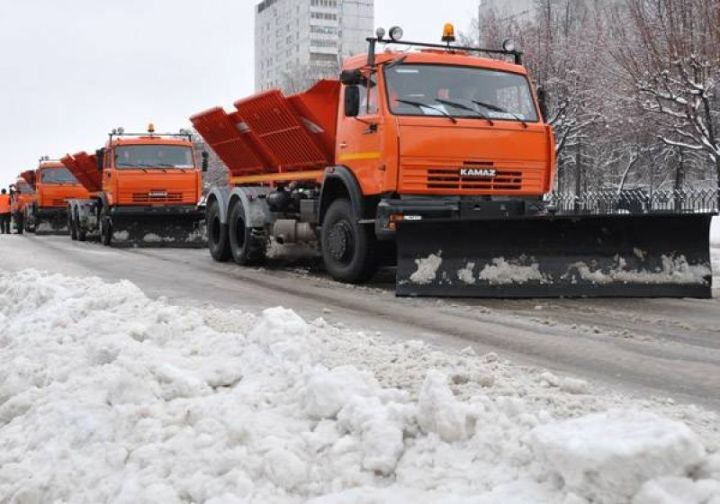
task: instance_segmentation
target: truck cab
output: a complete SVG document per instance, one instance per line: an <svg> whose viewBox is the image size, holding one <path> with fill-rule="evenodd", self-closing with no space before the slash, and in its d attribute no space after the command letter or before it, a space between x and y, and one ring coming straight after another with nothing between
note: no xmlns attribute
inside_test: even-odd
<svg viewBox="0 0 720 504"><path fill-rule="evenodd" d="M35 199L35 193L34 189L26 179L21 176L11 186L11 210L13 222L18 233L22 234L26 230L25 221L25 215L26 209L32 205Z"/></svg>
<svg viewBox="0 0 720 504"><path fill-rule="evenodd" d="M107 199L106 203L111 207L151 206L156 207L183 205L195 206L201 197L202 189L202 177L200 169L196 165L192 142L186 138L149 135L136 137L112 136L104 148L97 152L99 167L102 171L102 191Z"/></svg>
<svg viewBox="0 0 720 504"><path fill-rule="evenodd" d="M543 120L538 101L525 68L518 63L456 50L422 49L414 52L387 52L372 56L360 55L345 61L342 77L341 106L338 119L336 162L352 171L365 195L377 195L381 198L376 231L381 238L395 232L391 219L459 215L469 209L487 215L496 212L525 215L552 187L555 170L554 138L552 128Z"/></svg>

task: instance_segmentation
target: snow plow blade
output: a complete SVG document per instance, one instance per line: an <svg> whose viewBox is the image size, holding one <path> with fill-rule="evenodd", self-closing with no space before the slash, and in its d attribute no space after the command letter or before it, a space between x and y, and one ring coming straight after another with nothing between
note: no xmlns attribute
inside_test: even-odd
<svg viewBox="0 0 720 504"><path fill-rule="evenodd" d="M162 248L201 248L207 246L207 239L204 224L199 218L179 215L175 216L119 216L112 216L112 238L111 245L115 247Z"/></svg>
<svg viewBox="0 0 720 504"><path fill-rule="evenodd" d="M398 253L397 296L530 298L573 297L681 297L712 298L712 275L709 237L712 214L646 214L641 215L570 216L551 216L468 221L424 221L399 223L397 234Z"/></svg>
<svg viewBox="0 0 720 504"><path fill-rule="evenodd" d="M48 212L44 212L40 215L35 215L31 225L36 235L40 236L61 235L69 235L69 229L67 223L67 214L65 209Z"/></svg>

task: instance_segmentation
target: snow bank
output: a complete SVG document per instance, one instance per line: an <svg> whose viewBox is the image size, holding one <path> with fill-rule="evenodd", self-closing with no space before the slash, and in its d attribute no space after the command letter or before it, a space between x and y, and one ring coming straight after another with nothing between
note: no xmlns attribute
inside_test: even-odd
<svg viewBox="0 0 720 504"><path fill-rule="evenodd" d="M236 311L173 306L162 300L150 300L130 282L108 284L96 278L73 278L29 271L0 275L0 479L0 503L71 502L159 503L280 503L349 504L387 502L457 504L586 502L617 497L616 503L710 502L719 495L720 461L714 451L720 443L709 434L699 438L683 424L646 411L651 410L686 419L703 432L716 432L717 416L692 407L670 407L666 402L637 404L620 396L595 392L587 385L562 388L563 379L534 368L518 368L491 355L447 354L416 341L399 342L335 327L320 319L309 323L290 310L275 307L256 315ZM614 407L634 410L592 414Z"/></svg>

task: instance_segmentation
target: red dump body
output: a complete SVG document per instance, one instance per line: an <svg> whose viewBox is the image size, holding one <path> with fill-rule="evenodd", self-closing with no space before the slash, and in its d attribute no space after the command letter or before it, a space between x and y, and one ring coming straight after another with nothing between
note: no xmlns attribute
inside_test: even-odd
<svg viewBox="0 0 720 504"><path fill-rule="evenodd" d="M36 188L36 175L34 170L29 170L21 173L20 176L23 179L35 190Z"/></svg>
<svg viewBox="0 0 720 504"><path fill-rule="evenodd" d="M335 80L322 80L306 92L286 97L276 89L235 102L236 111L227 114L222 108L214 108L190 117L193 125L228 167L233 176L243 176L315 170L321 170L334 164L338 104L340 93L340 82Z"/></svg>
<svg viewBox="0 0 720 504"><path fill-rule="evenodd" d="M66 155L61 161L82 185L91 193L101 191L102 187L102 175L97 166L97 159L95 155L90 155L85 152L80 152L73 155Z"/></svg>

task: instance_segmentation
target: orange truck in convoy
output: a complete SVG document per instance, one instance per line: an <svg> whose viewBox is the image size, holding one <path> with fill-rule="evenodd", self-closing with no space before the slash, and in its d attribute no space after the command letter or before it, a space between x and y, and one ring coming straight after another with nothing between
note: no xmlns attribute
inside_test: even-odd
<svg viewBox="0 0 720 504"><path fill-rule="evenodd" d="M34 193L34 198L31 204L26 206L24 218L26 229L37 234L64 234L68 233L66 208L68 199L87 197L88 192L75 178L65 166L59 160L51 160L47 156L40 159L39 164L32 177Z"/></svg>
<svg viewBox="0 0 720 504"><path fill-rule="evenodd" d="M15 183L11 185L11 205L12 219L17 232L22 235L26 228L25 214L27 210L33 203L35 199L35 193L33 187L28 179L34 182L34 172L28 171L20 175L17 179Z"/></svg>
<svg viewBox="0 0 720 504"><path fill-rule="evenodd" d="M67 204L68 225L72 240L85 241L90 234L97 234L104 245L201 246L205 244L202 223L204 215L198 205L202 195L202 173L196 162L190 132L174 134L156 134L151 124L147 133L125 133L121 127L111 132L105 147L92 154L82 152L65 156L62 161L89 192L88 197L69 200ZM203 153L202 169L206 169L207 153Z"/></svg>
<svg viewBox="0 0 720 504"><path fill-rule="evenodd" d="M690 215L558 215L544 200L553 187L556 168L554 133L544 114L544 95L535 91L520 53L509 40L499 50L455 46L454 27L446 25L441 44L404 42L398 26L368 39L368 52L345 60L339 80L321 80L306 92L287 97L275 89L235 102L232 113L217 107L190 117L195 128L231 170L231 187L213 187L207 198L208 246L213 259L251 265L263 262L269 239L282 243L318 242L329 275L342 282L365 282L388 257L397 263L397 294L410 295L533 297L554 296L710 296L708 236L710 217ZM668 271L670 258L678 258L678 271Z"/></svg>

